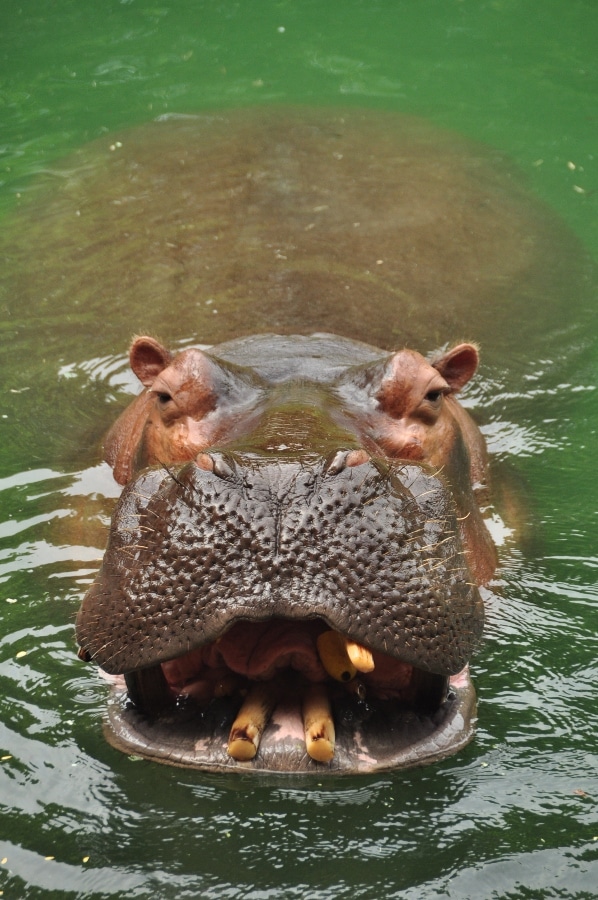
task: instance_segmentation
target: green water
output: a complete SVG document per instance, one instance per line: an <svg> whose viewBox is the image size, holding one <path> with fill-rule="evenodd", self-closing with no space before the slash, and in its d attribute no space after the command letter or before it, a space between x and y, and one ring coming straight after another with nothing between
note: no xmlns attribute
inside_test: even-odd
<svg viewBox="0 0 598 900"><path fill-rule="evenodd" d="M103 539L101 528L79 535L71 511L90 502L101 526L117 492L98 463L96 414L125 382L123 355L130 331L107 358L60 359L59 374L42 330L18 344L21 366L37 380L19 383L19 372L10 371L0 405L0 619L0 889L6 898L285 898L402 898L592 898L598 896L598 824L596 512L596 351L582 353L559 383L543 390L543 372L528 376L518 391L492 393L491 381L470 394L468 402L481 408L489 445L499 460L511 463L526 486L534 526L519 546L503 549L502 598L491 595L487 641L473 664L481 717L475 742L462 754L431 768L386 776L308 784L211 777L127 759L104 743L100 726L106 687L75 656L71 627L82 593L97 567ZM11 228L10 211L30 189L32 175L51 172L57 159L90 140L161 115L260 104L349 105L413 113L504 150L520 165L534 191L555 209L597 258L598 122L598 8L592 0L437 0L325 3L299 2L88 2L33 0L0 10L0 206L5 230ZM5 306L0 314L5 355L17 346ZM65 315L65 336L77 335ZM41 399L20 404L21 392Z"/></svg>

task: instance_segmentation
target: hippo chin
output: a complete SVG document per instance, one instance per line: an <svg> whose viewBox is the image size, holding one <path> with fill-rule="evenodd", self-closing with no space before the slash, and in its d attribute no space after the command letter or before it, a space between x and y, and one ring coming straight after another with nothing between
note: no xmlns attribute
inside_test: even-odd
<svg viewBox="0 0 598 900"><path fill-rule="evenodd" d="M174 356L152 337L135 338L129 362L146 389L120 417L106 440L106 457L125 488L116 509L102 569L84 599L76 622L81 657L97 662L116 681L107 722L107 738L118 748L163 762L214 771L235 770L311 773L357 773L420 765L454 753L472 738L476 697L468 677L468 663L481 637L484 615L478 588L495 570L495 553L473 492L486 482L486 456L480 432L454 396L477 370L476 346L462 343L428 361L412 350L390 354L346 338L317 334L310 337L265 335L229 342L207 352L190 348Z"/></svg>

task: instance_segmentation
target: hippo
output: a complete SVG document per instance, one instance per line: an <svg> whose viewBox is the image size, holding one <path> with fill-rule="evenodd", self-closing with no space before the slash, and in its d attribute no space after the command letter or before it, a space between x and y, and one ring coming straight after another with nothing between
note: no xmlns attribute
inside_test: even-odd
<svg viewBox="0 0 598 900"><path fill-rule="evenodd" d="M482 516L489 502L489 462L479 427L457 398L476 373L482 346L488 396L516 389L539 358L554 360L548 377L559 378L559 360L585 337L572 326L590 280L576 239L528 192L499 153L414 119L378 112L268 108L189 116L169 116L80 150L60 168L60 184L24 202L5 249L8 305L23 297L13 319L32 311L48 330L46 357L76 360L82 352L79 326L86 331L85 358L111 359L117 342L136 329L128 360L142 391L119 416L104 441L104 455L123 491L115 508L102 567L81 604L75 629L82 659L97 663L112 685L105 731L114 747L153 760L207 771L358 774L427 764L460 750L473 736L477 705L468 667L484 630L483 595L496 567L496 552ZM68 313L69 329L55 332L55 304ZM26 265L34 243L42 264Z"/></svg>
<svg viewBox="0 0 598 900"><path fill-rule="evenodd" d="M116 509L101 572L84 599L76 623L82 658L96 661L108 675L124 675L128 700L111 703L108 740L124 750L175 764L220 771L238 767L275 772L370 772L429 762L456 751L472 737L475 701L467 665L482 635L484 611L478 587L492 576L497 558L475 496L487 483L487 460L482 434L455 397L479 366L477 347L462 342L428 360L409 348L391 354L332 334L305 336L258 335L219 345L207 352L191 347L174 355L151 336L136 337L130 348L130 366L145 388L118 419L106 438L105 455L124 491Z"/></svg>

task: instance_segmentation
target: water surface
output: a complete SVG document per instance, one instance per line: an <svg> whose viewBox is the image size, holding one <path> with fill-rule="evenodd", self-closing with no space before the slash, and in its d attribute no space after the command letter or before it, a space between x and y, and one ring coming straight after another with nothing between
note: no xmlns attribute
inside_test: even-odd
<svg viewBox="0 0 598 900"><path fill-rule="evenodd" d="M123 322L119 343L91 352L111 326L95 313L52 306L52 298L26 296L45 306L19 310L19 296L0 297L3 346L0 448L1 781L0 888L10 898L349 898L593 898L598 890L596 519L596 349L583 333L580 352L542 356L530 341L528 369L517 359L518 384L508 384L491 367L468 395L500 467L508 467L527 504L529 526L519 542L505 541L500 580L491 593L487 639L473 665L481 718L476 740L464 753L437 766L383 777L309 783L209 777L129 759L108 747L100 732L106 685L74 656L73 619L83 592L97 568L116 487L100 460L98 440L131 385L123 358L134 323ZM419 115L511 155L538 196L559 214L595 258L598 248L596 132L598 9L584 0L447 0L322 3L300 2L94 2L28 0L0 13L0 96L2 104L0 199L5 233L13 234L15 208L34 190L35 176L60 178L58 161L78 147L165 114L198 112L258 104L348 105ZM580 312L576 279L567 329L591 313L597 297L590 292Z"/></svg>

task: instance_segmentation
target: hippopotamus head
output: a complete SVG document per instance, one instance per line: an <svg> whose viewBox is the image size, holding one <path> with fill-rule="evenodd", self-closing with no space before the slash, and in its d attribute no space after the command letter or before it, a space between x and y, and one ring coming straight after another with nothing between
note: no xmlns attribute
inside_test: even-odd
<svg viewBox="0 0 598 900"><path fill-rule="evenodd" d="M483 607L478 588L494 571L494 551L474 494L485 479L485 452L480 432L454 396L477 370L478 352L473 344L462 343L428 360L408 349L391 354L336 336L280 337L265 335L229 342L206 352L191 347L174 356L151 337L135 338L129 360L145 391L121 415L106 439L105 453L117 480L126 485L114 515L104 562L78 613L77 636L83 658L94 660L127 691L110 702L107 734L117 747L162 761L211 770L247 769L282 772L364 772L421 764L452 753L471 738L475 701L466 666L482 634Z"/></svg>

